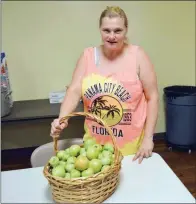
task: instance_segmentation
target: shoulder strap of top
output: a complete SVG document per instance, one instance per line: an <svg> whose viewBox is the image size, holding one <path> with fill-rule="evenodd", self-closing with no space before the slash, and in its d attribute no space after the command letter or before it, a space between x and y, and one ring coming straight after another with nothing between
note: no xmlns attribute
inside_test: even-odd
<svg viewBox="0 0 196 204"><path fill-rule="evenodd" d="M100 59L99 54L97 47L94 47L94 57L95 65L98 66L99 62Z"/></svg>

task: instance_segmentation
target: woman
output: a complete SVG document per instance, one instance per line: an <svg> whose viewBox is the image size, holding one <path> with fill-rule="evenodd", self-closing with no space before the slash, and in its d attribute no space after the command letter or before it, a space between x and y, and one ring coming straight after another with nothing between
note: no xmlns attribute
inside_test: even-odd
<svg viewBox="0 0 196 204"><path fill-rule="evenodd" d="M126 15L122 9L118 7L108 7L101 13L99 24L103 45L95 47L86 48L80 58L74 71L71 83L61 106L59 117L52 122L51 135L59 134L68 125L67 121L59 126L59 119L64 116L73 112L82 97L84 104L84 110L97 115L107 122L116 138L117 144L123 155L135 154L133 160L138 159L140 164L143 159L151 156L153 148L153 135L157 119L158 111L158 92L156 78L153 66L147 55L141 47L126 43L126 36L128 28L128 21ZM84 126L87 135L95 137L98 142L103 143L107 142L110 138L104 127L91 120L86 117Z"/></svg>

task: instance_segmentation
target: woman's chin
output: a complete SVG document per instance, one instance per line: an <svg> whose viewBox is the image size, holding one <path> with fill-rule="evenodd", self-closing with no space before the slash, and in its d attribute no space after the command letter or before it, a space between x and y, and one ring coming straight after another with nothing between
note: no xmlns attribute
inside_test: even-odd
<svg viewBox="0 0 196 204"><path fill-rule="evenodd" d="M105 48L107 48L109 50L114 51L119 49L119 47L115 44L107 44L109 43L105 44Z"/></svg>

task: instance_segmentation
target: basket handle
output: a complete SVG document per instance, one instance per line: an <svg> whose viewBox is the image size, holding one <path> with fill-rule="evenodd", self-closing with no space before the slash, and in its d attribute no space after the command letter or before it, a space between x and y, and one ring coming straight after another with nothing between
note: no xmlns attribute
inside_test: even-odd
<svg viewBox="0 0 196 204"><path fill-rule="evenodd" d="M95 119L97 123L99 123L105 127L112 139L113 144L114 148L114 152L116 153L117 151L118 147L117 146L116 139L113 134L111 130L108 126L105 121L104 121L100 118L93 114L85 112L75 112L70 114L69 114L65 116L60 119L60 124L61 124L65 121L72 117L77 116L83 116L87 117L87 116L91 118L91 119ZM55 135L53 138L54 144L54 150L56 154L58 150L57 143L59 135ZM116 155L115 153L115 158L116 156Z"/></svg>

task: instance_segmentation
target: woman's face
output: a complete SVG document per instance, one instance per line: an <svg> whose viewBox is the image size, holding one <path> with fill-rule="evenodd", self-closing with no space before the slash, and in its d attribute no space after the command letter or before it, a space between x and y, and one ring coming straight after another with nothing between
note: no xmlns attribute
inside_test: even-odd
<svg viewBox="0 0 196 204"><path fill-rule="evenodd" d="M102 20L102 25L101 23L100 29L102 40L104 44L104 47L111 51L118 50L122 47L126 38L127 28L126 28L124 23L124 19L119 17L114 17L110 18L108 17L104 17Z"/></svg>

